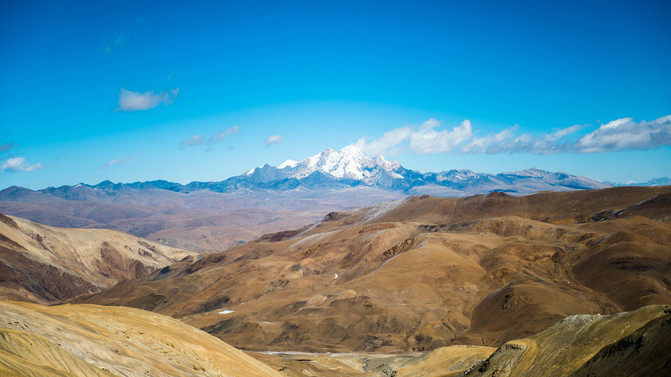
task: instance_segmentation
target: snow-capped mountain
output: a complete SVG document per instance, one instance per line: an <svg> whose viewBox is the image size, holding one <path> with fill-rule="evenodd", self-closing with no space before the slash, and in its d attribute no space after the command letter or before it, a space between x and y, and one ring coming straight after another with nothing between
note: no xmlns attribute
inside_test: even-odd
<svg viewBox="0 0 671 377"><path fill-rule="evenodd" d="M449 196L459 196L496 191L504 191L515 194L526 194L543 190L562 190L604 188L611 185L564 173L555 173L533 168L517 172L496 174L478 173L468 170L452 170L435 173L422 173L404 168L396 161L390 162L379 156L374 158L367 156L357 148L350 145L338 151L329 148L318 154L300 161L288 160L276 167L267 164L251 170L240 176L231 178L226 181L238 188L254 186L258 187L287 190L311 188L338 188L361 185L410 194L427 194Z"/></svg>
<svg viewBox="0 0 671 377"><path fill-rule="evenodd" d="M658 178L652 179L651 180L644 182L629 182L625 184L623 185L625 186L664 186L671 185L671 178L667 177L662 177Z"/></svg>
<svg viewBox="0 0 671 377"><path fill-rule="evenodd" d="M69 200L93 200L115 201L121 195L126 196L151 190L160 190L165 192L189 193L204 190L213 192L271 197L275 194L286 195L318 197L322 194L350 191L354 188L371 190L398 195L410 195L463 196L501 191L516 195L523 195L545 190L556 191L604 188L613 185L561 172L551 172L533 168L515 172L492 174L475 172L468 170L451 170L423 173L405 168L396 161L388 161L382 157L369 157L353 146L348 146L338 151L329 148L318 154L300 161L288 160L278 166L266 165L252 169L241 175L214 182L192 182L185 185L161 180L155 181L128 183L113 183L107 180L96 185L80 184L73 186L51 187L36 191L9 188L0 192L0 200L20 200L29 196L31 201L49 200L46 196Z"/></svg>
<svg viewBox="0 0 671 377"><path fill-rule="evenodd" d="M402 175L397 172L402 168L397 161L389 162L382 157L370 158L354 146L348 146L338 151L329 148L318 154L299 162L291 160L286 161L274 169L269 169L269 164L246 172L247 176L259 175L299 179L303 179L317 172L339 179L360 181L372 187L383 176L387 176L393 179L403 179Z"/></svg>

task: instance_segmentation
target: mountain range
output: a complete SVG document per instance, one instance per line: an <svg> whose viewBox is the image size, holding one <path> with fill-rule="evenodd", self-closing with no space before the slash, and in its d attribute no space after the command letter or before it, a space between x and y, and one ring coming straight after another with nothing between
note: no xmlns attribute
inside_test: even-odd
<svg viewBox="0 0 671 377"><path fill-rule="evenodd" d="M423 173L405 168L396 161L390 162L379 156L373 158L367 156L354 146L348 146L339 151L329 149L300 161L288 160L278 166L264 165L250 170L243 174L220 181L206 182L195 181L183 184L162 180L128 183L116 183L105 181L95 185L81 183L73 186L50 187L35 191L14 187L8 188L0 192L0 200L21 200L28 198L33 201L48 200L38 194L54 196L67 200L93 200L114 201L121 191L164 190L183 193L207 190L212 192L247 195L258 193L266 194L270 192L292 194L300 196L322 191L340 190L358 187L369 187L409 195L465 196L496 191L506 192L515 195L524 195L539 191L557 191L605 188L613 185L562 172L550 172L534 168L513 172L495 174L479 173L468 170L452 170Z"/></svg>
<svg viewBox="0 0 671 377"><path fill-rule="evenodd" d="M278 166L266 164L222 181L179 183L162 180L127 183L102 182L94 185L83 183L35 190L13 186L0 191L0 212L20 217L46 225L62 227L115 229L170 246L197 251L223 250L242 242L248 242L266 233L294 229L319 220L328 212L349 210L414 195L461 197L497 191L519 196L541 191L563 191L606 188L613 185L566 173L545 171L533 168L515 172L492 174L461 170L423 173L406 168L396 161L390 162L381 157L370 158L354 147L348 146L339 151L329 149L300 161L288 160ZM664 183L661 179L650 184Z"/></svg>
<svg viewBox="0 0 671 377"><path fill-rule="evenodd" d="M671 363L668 352L671 327L671 274L671 187L615 187L603 189L542 192L523 196L494 192L461 198L413 196L353 210L329 213L314 224L267 235L225 250L200 255L163 246L110 230L52 228L13 216L0 215L0 375L58 376L167 375L352 376L664 376ZM158 234L208 230L208 235L229 228L218 222L238 223L246 213L252 224L280 211L245 206L266 204L294 207L285 213L303 212L295 206L331 202L327 195L273 200L202 190L185 193L166 189L120 189L105 201L65 199L38 191L17 190L43 202L4 202L50 220L105 221L142 228L165 227ZM344 189L342 193L391 192L361 184ZM7 299L59 305L46 306L7 301ZM212 203L229 211L203 210ZM299 169L300 163L289 163L280 169ZM358 172L342 168L342 176Z"/></svg>

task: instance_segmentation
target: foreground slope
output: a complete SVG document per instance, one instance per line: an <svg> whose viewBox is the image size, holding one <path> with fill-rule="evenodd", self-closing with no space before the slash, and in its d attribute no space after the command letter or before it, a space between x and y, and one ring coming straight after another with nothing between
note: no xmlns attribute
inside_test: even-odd
<svg viewBox="0 0 671 377"><path fill-rule="evenodd" d="M501 347L487 359L474 366L459 376L494 376L501 377L512 376L519 377L532 376L536 377L549 376L588 376L592 377L605 376L667 376L671 368L671 306L647 306L636 311L614 314L609 316L591 315L574 315L558 322L544 330L527 338L508 342Z"/></svg>
<svg viewBox="0 0 671 377"><path fill-rule="evenodd" d="M122 284L99 294L77 298L78 302L133 306L174 316L241 348L262 350L343 351L360 350L390 352L433 349L456 344L498 346L511 339L526 337L571 314L609 314L653 304L671 304L671 187L647 188L630 187L587 191L540 193L519 198L500 193L461 198L416 197L349 212L329 214L322 222L298 231L274 234L220 253L210 254L195 263L179 263L154 273L142 282Z"/></svg>
<svg viewBox="0 0 671 377"><path fill-rule="evenodd" d="M0 375L55 376L281 376L271 368L232 347L218 339L169 317L131 308L80 305L44 306L26 303L0 301Z"/></svg>
<svg viewBox="0 0 671 377"><path fill-rule="evenodd" d="M635 311L608 315L577 315L566 317L543 330L526 338L509 341L498 349L484 346L466 346L462 345L442 347L430 352L420 352L395 354L365 353L315 354L305 353L254 353L255 357L293 377L316 376L416 377L517 376L576 376L611 376L642 377L667 376L671 362L671 306L646 306Z"/></svg>
<svg viewBox="0 0 671 377"><path fill-rule="evenodd" d="M109 288L122 281L131 281L144 278L154 271L183 259L191 257L194 262L196 253L176 249L143 240L137 237L116 231L96 229L85 230L48 227L19 218L0 214L0 298L41 302L48 302L67 299L80 294L96 292Z"/></svg>
<svg viewBox="0 0 671 377"><path fill-rule="evenodd" d="M47 307L35 304L0 301L0 376L216 376L357 376L378 377L519 376L665 376L671 366L671 306L646 306L635 311L610 315L576 315L565 318L526 338L509 341L498 349L481 346L456 346L442 347L430 352L405 354L380 354L360 353L338 354L312 354L300 353L268 354L254 353L264 364L205 333L168 317L136 309L90 305L67 305Z"/></svg>

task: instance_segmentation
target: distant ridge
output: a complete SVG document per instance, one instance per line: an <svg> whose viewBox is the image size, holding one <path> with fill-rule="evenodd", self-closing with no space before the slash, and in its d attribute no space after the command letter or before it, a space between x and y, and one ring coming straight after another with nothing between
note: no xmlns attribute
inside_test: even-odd
<svg viewBox="0 0 671 377"><path fill-rule="evenodd" d="M641 182L629 183L622 185L625 186L664 186L671 185L671 178L667 177L662 177L653 179L650 180L645 182Z"/></svg>
<svg viewBox="0 0 671 377"><path fill-rule="evenodd" d="M465 196L500 191L515 195L524 195L540 191L558 191L606 188L614 185L562 172L551 172L533 168L520 171L492 174L453 169L440 172L423 173L405 168L397 161L389 162L380 156L371 158L353 146L348 146L338 151L329 148L318 154L299 161L288 160L277 167L267 164L250 170L243 174L220 181L206 182L193 181L185 185L162 180L128 183L116 183L105 181L95 185L81 183L73 186L50 187L36 191L14 187L0 191L0 200L19 201L27 199L31 201L47 201L40 193L67 200L108 200L120 191L164 190L183 193L205 190L220 193L240 194L267 193L277 192L300 195L360 187L369 187L406 195ZM651 184L665 184L661 182L651 182Z"/></svg>

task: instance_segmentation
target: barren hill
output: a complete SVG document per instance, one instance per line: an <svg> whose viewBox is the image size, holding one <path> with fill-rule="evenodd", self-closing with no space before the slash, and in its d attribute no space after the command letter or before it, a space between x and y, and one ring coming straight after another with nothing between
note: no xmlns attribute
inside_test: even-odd
<svg viewBox="0 0 671 377"><path fill-rule="evenodd" d="M97 229L72 229L49 227L19 218L0 214L0 298L41 302L49 302L68 299L80 294L98 292L123 281L132 281L144 278L154 271L186 258L193 262L197 253L176 249L151 242L117 231Z"/></svg>
<svg viewBox="0 0 671 377"><path fill-rule="evenodd" d="M117 307L104 307L92 305L65 305L49 307L35 304L0 301L0 376L129 376L240 376L261 377L282 376L278 372L216 338L172 318L136 309Z"/></svg>
<svg viewBox="0 0 671 377"><path fill-rule="evenodd" d="M540 193L519 198L500 193L460 198L415 197L353 211L329 214L323 221L298 231L278 233L219 253L210 254L195 263L179 263L156 272L142 282L120 284L102 293L78 298L77 302L132 306L170 315L209 332L239 348L262 350L342 351L359 350L394 352L431 349L454 344L499 346L506 341L530 335L571 314L610 314L651 304L671 304L671 249L670 204L671 187L622 187L602 190Z"/></svg>

